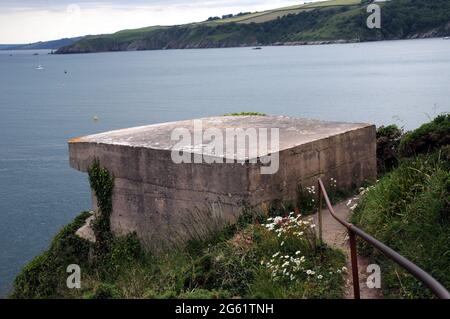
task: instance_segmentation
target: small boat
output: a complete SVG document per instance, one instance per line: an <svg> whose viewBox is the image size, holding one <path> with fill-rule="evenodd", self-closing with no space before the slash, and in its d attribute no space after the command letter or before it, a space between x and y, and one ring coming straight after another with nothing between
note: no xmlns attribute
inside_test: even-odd
<svg viewBox="0 0 450 319"><path fill-rule="evenodd" d="M450 40L450 36L447 36L442 39L446 40Z"/></svg>
<svg viewBox="0 0 450 319"><path fill-rule="evenodd" d="M39 58L38 67L37 65L36 70L44 70L44 67L42 66L40 56Z"/></svg>
<svg viewBox="0 0 450 319"><path fill-rule="evenodd" d="M262 50L262 47L256 47L254 48L252 49L254 50Z"/></svg>

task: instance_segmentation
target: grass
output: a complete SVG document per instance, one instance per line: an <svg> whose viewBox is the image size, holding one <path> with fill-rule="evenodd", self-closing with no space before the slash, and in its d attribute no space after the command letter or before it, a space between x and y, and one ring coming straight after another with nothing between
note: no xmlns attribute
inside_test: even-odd
<svg viewBox="0 0 450 319"><path fill-rule="evenodd" d="M376 238L389 246L427 271L445 286L450 288L450 275L449 271L450 259L450 148L446 146L432 154L423 154L417 157L403 160L398 168L384 176L377 185L369 190L360 203L353 218L354 223ZM430 291L401 268L370 247L362 245L362 252L371 257L382 267L382 286L385 297L392 298L427 298L432 297Z"/></svg>
<svg viewBox="0 0 450 319"><path fill-rule="evenodd" d="M323 1L321 2L296 5L263 11L250 14L242 16L219 20L218 23L228 23L232 22L239 23L261 23L273 20L285 16L289 14L299 14L297 13L318 8L322 8L336 6L342 6L357 5L361 3L361 0L331 0L329 1Z"/></svg>
<svg viewBox="0 0 450 319"><path fill-rule="evenodd" d="M84 213L55 238L50 249L27 265L16 279L11 298L83 298L96 299L119 298L178 298L182 299L205 298L341 298L343 293L343 276L338 270L346 263L343 254L324 246L320 247L316 245L315 233L311 230L307 236L300 236L287 232L278 238L277 233L260 224L268 220L264 216L246 212L235 225L231 225L219 233L204 241L191 241L185 248L172 251L164 255L154 256L142 251L135 236L131 235L113 239L108 252L100 262L90 257L91 245L73 234L89 214ZM65 271L67 264L78 263L82 270L81 289L70 290L64 286L68 275ZM266 262L285 263L285 256L290 256L290 275L278 274L276 281ZM295 270L294 260L299 258L298 250L305 259L300 269ZM315 271L314 275L305 274L306 269ZM306 233L309 226L302 226ZM295 273L295 280L289 277ZM323 274L319 280L318 274ZM280 256L274 257L277 252Z"/></svg>

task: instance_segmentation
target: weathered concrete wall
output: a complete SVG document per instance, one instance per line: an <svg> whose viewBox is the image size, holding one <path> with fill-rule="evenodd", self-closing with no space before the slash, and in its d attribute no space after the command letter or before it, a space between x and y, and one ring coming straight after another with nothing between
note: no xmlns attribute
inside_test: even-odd
<svg viewBox="0 0 450 319"><path fill-rule="evenodd" d="M149 250L156 251L179 245L188 239L201 238L236 220L240 213L243 201L247 196L247 168L239 164L228 165L182 164L173 164L170 152L143 148L126 148L115 145L96 145L88 143L70 143L71 165L79 170L86 171L91 166L95 158L115 176L111 225L114 233L123 235L135 231L142 242Z"/></svg>
<svg viewBox="0 0 450 319"><path fill-rule="evenodd" d="M174 164L171 157L170 131L177 127L192 127L192 121L177 122L112 132L74 139L69 142L70 164L76 169L86 172L96 158L116 177L113 198L113 210L111 220L112 229L115 234L137 233L141 241L148 250L156 252L184 244L189 239L202 238L236 220L241 213L245 203L255 206L277 200L296 200L298 184L309 185L316 184L318 176L337 179L340 188L359 185L366 180L376 180L376 145L375 126L366 124L331 123L282 117L230 117L202 119L208 126L223 129L227 127L276 127L280 129L280 169L275 175L262 175L258 164Z"/></svg>

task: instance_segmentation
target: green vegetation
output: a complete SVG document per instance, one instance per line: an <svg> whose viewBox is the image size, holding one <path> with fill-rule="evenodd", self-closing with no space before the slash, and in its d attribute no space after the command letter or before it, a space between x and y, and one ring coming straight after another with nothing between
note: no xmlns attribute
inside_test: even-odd
<svg viewBox="0 0 450 319"><path fill-rule="evenodd" d="M93 165L88 172L89 176L90 186L96 197L99 210L92 227L99 246L105 246L111 238L110 221L110 217L112 210L112 194L114 186L114 179L107 170L101 167L99 161L95 161Z"/></svg>
<svg viewBox="0 0 450 319"><path fill-rule="evenodd" d="M377 129L377 166L378 174L382 175L391 170L397 166L399 162L399 150L398 150L403 133L402 129L395 125L391 125L387 126L382 126Z"/></svg>
<svg viewBox="0 0 450 319"><path fill-rule="evenodd" d="M394 136L395 145L407 150L407 154L414 154L412 158L402 157L399 161L399 166L382 177L376 186L369 188L356 209L353 222L370 234L394 249L427 271L445 286L450 287L450 275L448 271L450 259L450 148L448 141L450 134L449 115L441 115L431 122L412 132L407 133L398 144L398 129L392 127L384 128L385 136ZM398 298L427 298L432 296L429 290L406 272L372 248L361 243L361 251L380 264L383 272L382 284L385 297ZM392 158L388 151L387 159ZM425 148L424 141L429 143Z"/></svg>
<svg viewBox="0 0 450 319"><path fill-rule="evenodd" d="M263 11L264 12L260 12L241 14L235 15L224 19L223 18L217 22L224 23L228 23L232 22L239 23L260 23L269 21L284 17L289 14L298 14L298 13L318 8L323 8L327 7L340 6L357 5L361 3L361 0L329 0L331 1L326 1L303 4Z"/></svg>
<svg viewBox="0 0 450 319"><path fill-rule="evenodd" d="M33 259L29 264L25 266L21 272L16 278L14 284L14 290L11 296L13 298L46 298L57 297L56 292L60 291L67 290L65 278L67 278L66 267L71 264L77 264L84 268L89 266L87 262L89 253L89 243L81 239L75 235L76 230L82 226L90 214L86 212L77 217L73 223L63 228L57 236L53 240L48 251Z"/></svg>
<svg viewBox="0 0 450 319"><path fill-rule="evenodd" d="M155 256L142 252L139 243L134 235L121 238L111 238L110 249L104 256L101 262L89 256L90 244L74 235L74 231L83 224L85 218L90 215L83 214L57 236L49 250L31 262L16 279L12 298L174 298L228 298L235 297L258 298L341 298L343 291L342 266L346 263L343 254L324 246L318 246L314 231L309 221L302 221L292 214L286 217L270 218L248 212L241 217L236 225L230 225L223 231L204 241L191 241L186 248L173 251L165 255ZM67 275L65 268L72 263L80 264L82 271L82 288L71 290L65 287ZM281 237L275 229L281 229ZM268 224L260 225L266 219Z"/></svg>
<svg viewBox="0 0 450 319"><path fill-rule="evenodd" d="M418 129L408 133L403 137L399 146L399 151L402 156L407 157L432 151L438 149L443 146L450 144L450 114L442 114L429 123L423 125Z"/></svg>
<svg viewBox="0 0 450 319"><path fill-rule="evenodd" d="M405 132L395 125L381 126L377 131L377 163L379 176L390 171L398 165L401 158L407 158L415 155L427 153L438 149L446 145L450 144L450 114L443 113L430 122L422 125L421 127L411 132Z"/></svg>
<svg viewBox="0 0 450 319"><path fill-rule="evenodd" d="M366 11L367 1L337 0L278 9L260 13L245 14L224 19L214 19L202 23L165 27L152 27L133 30L126 30L110 35L88 36L73 44L60 49L57 53L78 53L112 51L170 49L224 47L266 45L294 42L343 40L350 41L369 41L389 39L399 39L432 36L443 36L449 34L448 23L450 19L450 3L446 0L429 1L425 0L398 0L381 3L383 15L383 27L379 29L369 29L365 26L368 15Z"/></svg>

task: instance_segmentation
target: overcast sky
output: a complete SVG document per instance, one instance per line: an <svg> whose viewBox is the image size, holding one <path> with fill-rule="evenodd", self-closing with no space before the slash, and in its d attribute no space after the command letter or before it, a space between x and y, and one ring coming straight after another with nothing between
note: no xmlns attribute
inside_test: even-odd
<svg viewBox="0 0 450 319"><path fill-rule="evenodd" d="M205 20L211 16L248 11L259 11L283 6L303 3L304 0L297 1L285 0L149 0L96 0L92 1L82 0L75 1L67 0L0 0L0 44L26 43L92 34L109 33L125 29L156 25L171 25Z"/></svg>

